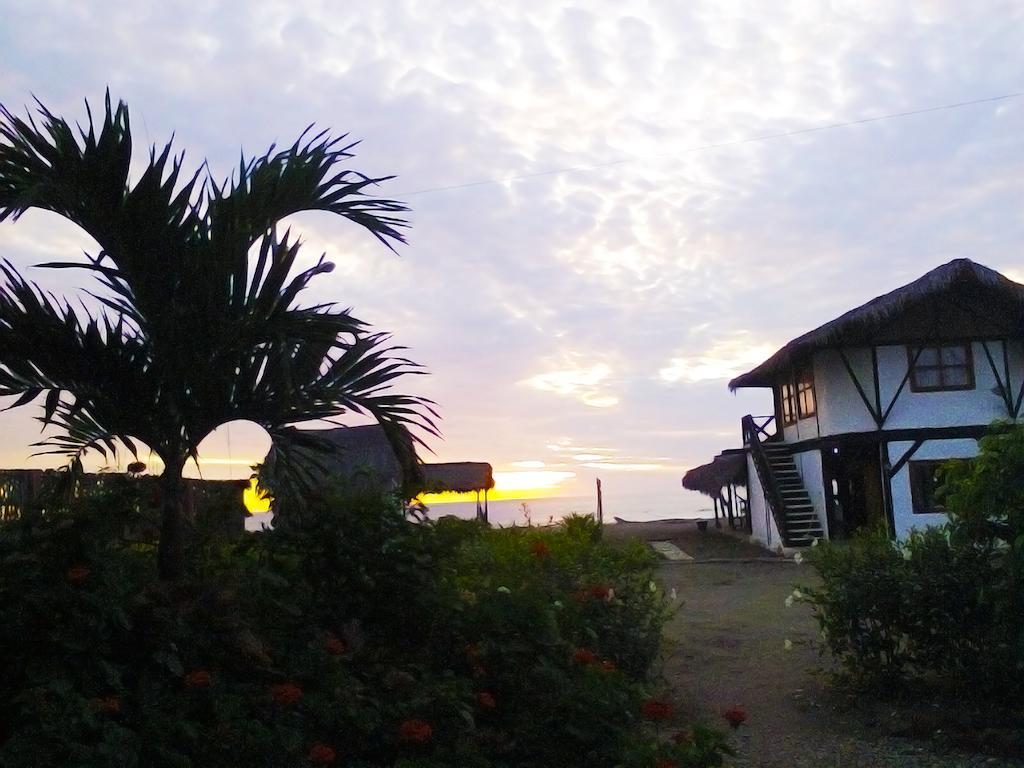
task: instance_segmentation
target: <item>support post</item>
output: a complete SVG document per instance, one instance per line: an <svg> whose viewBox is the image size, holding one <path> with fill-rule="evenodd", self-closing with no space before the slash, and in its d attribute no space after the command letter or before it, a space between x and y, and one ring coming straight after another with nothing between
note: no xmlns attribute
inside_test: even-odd
<svg viewBox="0 0 1024 768"><path fill-rule="evenodd" d="M488 495L488 490L486 487L484 490L484 514L483 519L485 523L489 523Z"/></svg>
<svg viewBox="0 0 1024 768"><path fill-rule="evenodd" d="M597 508L596 514L598 525L603 526L603 510L602 487L600 478L596 478Z"/></svg>
<svg viewBox="0 0 1024 768"><path fill-rule="evenodd" d="M896 534L892 496L891 467L888 452L888 444L883 441L879 441L878 445L882 487L883 508L886 519L887 527L890 538L895 538Z"/></svg>

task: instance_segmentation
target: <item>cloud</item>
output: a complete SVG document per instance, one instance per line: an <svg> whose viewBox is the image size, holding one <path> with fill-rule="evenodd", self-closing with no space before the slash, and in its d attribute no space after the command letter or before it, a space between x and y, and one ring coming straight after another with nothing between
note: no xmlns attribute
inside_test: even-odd
<svg viewBox="0 0 1024 768"><path fill-rule="evenodd" d="M611 376L611 369L607 364L599 363L585 368L580 367L551 371L535 375L523 381L526 386L542 392L547 392L562 396L571 396L588 406L595 408L609 408L618 404L619 399L613 395L602 393L600 387Z"/></svg>
<svg viewBox="0 0 1024 768"><path fill-rule="evenodd" d="M480 459L505 467L572 435L572 446L551 454L579 468L578 487L598 471L568 457L592 453L626 464L651 464L643 456L669 456L665 466L699 465L738 440L738 417L771 409L764 392L728 393L723 381L767 358L777 345L958 255L1021 273L1010 252L1024 237L1021 213L1024 102L1011 101L777 139L706 148L769 134L1018 90L1024 79L1024 9L1019 4L883 3L726 5L713 2L585 5L544 0L455 4L437 0L380 0L341 14L327 0L253 0L241 15L232 4L111 0L98 9L43 0L7 4L0 32L0 102L17 108L35 94L61 114L80 118L82 97L100 98L105 85L130 102L139 156L176 130L188 164L207 158L218 177L231 173L243 145L249 154L292 141L311 121L364 140L350 166L373 175L399 174L381 189L413 205L410 245L396 258L359 229L321 214L294 218L310 261L324 251L339 268L310 287L306 301L336 301L393 337L432 373L400 384L440 403L444 441L431 441L438 460ZM0 254L20 267L51 259L77 258L89 239L55 227L51 216L0 224ZM0 414L8 466L22 466L37 432L24 410ZM679 492L667 472L634 472L647 486ZM83 274L44 275L56 290L84 286Z"/></svg>
<svg viewBox="0 0 1024 768"><path fill-rule="evenodd" d="M659 378L666 383L694 383L719 380L726 381L746 371L767 359L778 347L772 343L754 342L749 333L743 332L731 338L718 341L698 355L672 358L668 365L659 370Z"/></svg>

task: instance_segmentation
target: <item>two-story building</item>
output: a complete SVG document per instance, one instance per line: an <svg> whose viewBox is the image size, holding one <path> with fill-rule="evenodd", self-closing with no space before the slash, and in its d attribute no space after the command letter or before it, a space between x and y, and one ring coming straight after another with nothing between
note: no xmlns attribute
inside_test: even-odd
<svg viewBox="0 0 1024 768"><path fill-rule="evenodd" d="M968 259L958 259L938 267L912 283L877 298L788 343L765 362L731 381L729 387L770 387L774 396L774 415L742 419L747 460L751 535L766 546L808 546L815 537L844 537L865 526L878 526L896 537L945 518L935 497L936 469L943 460L970 458L977 453L977 440L994 420L1018 420L1024 399L1024 286Z"/></svg>

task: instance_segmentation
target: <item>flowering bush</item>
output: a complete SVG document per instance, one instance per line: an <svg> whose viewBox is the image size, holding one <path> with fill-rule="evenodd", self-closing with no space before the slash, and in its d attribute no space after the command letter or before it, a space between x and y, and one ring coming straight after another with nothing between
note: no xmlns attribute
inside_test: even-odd
<svg viewBox="0 0 1024 768"><path fill-rule="evenodd" d="M496 530L457 520L415 525L397 507L372 499L350 499L343 503L313 507L297 527L246 536L235 544L211 544L186 581L171 585L151 582L154 552L151 546L120 540L111 509L89 503L69 514L0 525L0 658L0 764L7 766L87 765L108 766L268 765L433 768L618 766L648 768L661 762L687 768L718 765L727 748L720 733L694 726L684 742L668 738L680 726L669 703L651 694L646 675L657 653L667 602L651 585L652 559L643 548L604 545L582 522L560 530ZM657 718L645 719L645 701L661 701Z"/></svg>

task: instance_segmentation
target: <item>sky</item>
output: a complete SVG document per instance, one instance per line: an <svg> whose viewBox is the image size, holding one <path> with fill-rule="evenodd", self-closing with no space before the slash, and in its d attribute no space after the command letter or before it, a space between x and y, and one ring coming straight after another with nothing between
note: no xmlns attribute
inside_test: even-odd
<svg viewBox="0 0 1024 768"><path fill-rule="evenodd" d="M1018 2L677 2L382 0L357 4L318 2L103 2L0 0L0 103L19 111L36 96L56 113L82 120L84 98L99 104L105 89L128 102L139 145L175 138L193 164L207 158L216 177L228 176L240 155L291 142L310 123L363 140L353 167L371 175L397 175L379 191L411 205L409 243L395 256L351 223L305 214L290 222L303 236L306 263L325 253L337 268L311 285L306 301L336 300L404 346L430 373L400 383L402 389L437 401L444 435L427 460L489 460L502 485L568 495L589 494L596 476L610 489L675 497L683 472L740 443L740 417L771 412L771 395L762 389L729 393L727 379L755 366L786 341L953 258L966 257L1024 280L1024 97L780 137L760 137L1024 92L1024 6ZM0 226L0 254L46 286L77 297L88 278L29 267L92 249L88 237L54 216L32 213ZM201 445L204 476L241 478L267 448L259 429L236 424ZM30 410L0 413L0 467L40 466L29 445L39 437Z"/></svg>

